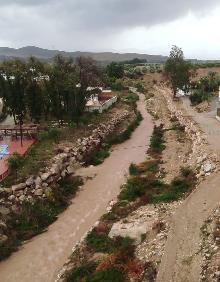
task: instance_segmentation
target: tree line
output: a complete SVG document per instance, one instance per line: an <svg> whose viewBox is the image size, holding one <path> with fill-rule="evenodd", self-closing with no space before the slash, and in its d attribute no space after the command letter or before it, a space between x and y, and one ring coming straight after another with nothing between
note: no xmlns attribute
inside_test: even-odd
<svg viewBox="0 0 220 282"><path fill-rule="evenodd" d="M59 55L55 57L52 63L45 63L33 57L29 58L28 61L17 60L7 61L3 62L0 66L0 96L3 100L6 113L12 115L16 123L22 125L25 117L34 122L39 122L42 120L55 119L59 122L65 120L72 122L78 123L80 117L84 111L86 103L86 97L89 95L88 86L97 86L102 80L102 73L95 61L90 58L79 57L75 61L71 58L65 58Z"/></svg>

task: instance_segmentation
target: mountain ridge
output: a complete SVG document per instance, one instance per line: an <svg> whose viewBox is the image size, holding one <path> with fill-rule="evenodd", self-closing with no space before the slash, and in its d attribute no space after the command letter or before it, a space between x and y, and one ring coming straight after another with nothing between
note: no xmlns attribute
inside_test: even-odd
<svg viewBox="0 0 220 282"><path fill-rule="evenodd" d="M87 56L91 57L95 60L102 63L108 63L114 61L119 62L128 61L136 58L141 59L146 59L150 63L162 63L166 61L167 57L160 55L153 55L134 53L125 53L103 52L85 52L77 51L71 52L56 50L51 50L38 47L34 46L26 46L20 48L0 47L0 61L13 59L14 58L26 59L31 56L37 57L37 58L45 60L51 60L55 56L59 54L68 57L76 58L80 56Z"/></svg>

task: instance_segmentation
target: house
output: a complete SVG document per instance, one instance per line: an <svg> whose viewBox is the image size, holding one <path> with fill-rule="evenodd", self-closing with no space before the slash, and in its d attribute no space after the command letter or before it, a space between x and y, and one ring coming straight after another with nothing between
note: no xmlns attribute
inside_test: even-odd
<svg viewBox="0 0 220 282"><path fill-rule="evenodd" d="M105 110L106 110L114 104L117 100L117 95L110 90L111 89L106 89L98 88L102 91L101 92L96 94L92 94L88 99L86 105L86 111L88 112L92 112L96 111L100 113L101 113Z"/></svg>

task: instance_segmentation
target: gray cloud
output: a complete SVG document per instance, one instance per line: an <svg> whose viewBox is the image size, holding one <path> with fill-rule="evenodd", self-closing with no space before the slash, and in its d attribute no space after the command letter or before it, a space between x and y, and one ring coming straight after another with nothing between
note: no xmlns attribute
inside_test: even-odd
<svg viewBox="0 0 220 282"><path fill-rule="evenodd" d="M0 41L4 42L8 42L17 46L20 45L35 44L46 47L56 47L66 49L74 48L93 49L102 45L103 38L109 45L113 39L121 32L130 28L141 27L147 27L168 22L176 19L185 15L190 11L195 14L208 13L214 7L219 4L219 0L186 0L182 1L174 0L80 0L14 0L0 1L0 23L3 28L0 34Z"/></svg>

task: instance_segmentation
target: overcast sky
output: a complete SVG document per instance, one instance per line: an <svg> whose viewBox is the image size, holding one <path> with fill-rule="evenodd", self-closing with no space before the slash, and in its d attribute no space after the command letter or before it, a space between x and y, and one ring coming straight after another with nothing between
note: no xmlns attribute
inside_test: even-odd
<svg viewBox="0 0 220 282"><path fill-rule="evenodd" d="M177 45L183 48L186 57L209 58L213 58L220 59L220 35L219 31L220 21L220 0L214 0L95 0L5 0L0 0L0 46L6 46L18 48L29 45L33 45L45 48L72 51L105 51L128 52L137 52L153 54L162 54L167 55L172 45Z"/></svg>

